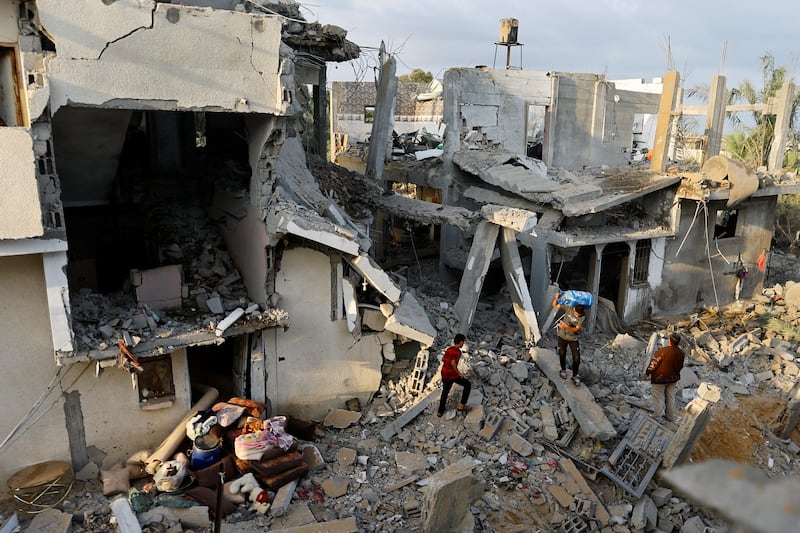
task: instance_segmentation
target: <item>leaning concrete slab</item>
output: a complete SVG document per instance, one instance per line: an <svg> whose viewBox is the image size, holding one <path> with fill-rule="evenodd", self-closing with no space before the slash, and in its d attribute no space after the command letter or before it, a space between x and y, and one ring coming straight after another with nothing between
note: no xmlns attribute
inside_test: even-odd
<svg viewBox="0 0 800 533"><path fill-rule="evenodd" d="M533 307L518 248L516 237L516 232L512 229L504 227L501 232L499 241L500 245L501 259L505 276L507 288L511 296L514 312L522 327L526 342L538 343L541 338L535 311Z"/></svg>
<svg viewBox="0 0 800 533"><path fill-rule="evenodd" d="M430 321L424 308L416 299L411 292L407 291L403 294L401 303L386 320L385 327L386 330L401 336L417 341L425 347L431 346L435 340L436 336L436 331Z"/></svg>
<svg viewBox="0 0 800 533"><path fill-rule="evenodd" d="M730 185L730 189L727 207L734 207L751 196L759 188L759 179L756 173L751 167L722 155L715 155L707 160L703 166L702 171L707 178L718 183L723 182L726 178Z"/></svg>
<svg viewBox="0 0 800 533"><path fill-rule="evenodd" d="M401 295L401 290L392 280L385 271L375 264L369 256L363 253L349 261L353 268L373 286L377 290L387 298L390 302L395 303L399 302Z"/></svg>
<svg viewBox="0 0 800 533"><path fill-rule="evenodd" d="M421 533L436 533L455 530L463 520L473 502L482 496L484 492L484 483L472 475L472 469L481 462L470 457L466 457L428 478L423 503Z"/></svg>
<svg viewBox="0 0 800 533"><path fill-rule="evenodd" d="M698 463L683 465L664 472L663 478L673 489L689 498L701 506L711 508L733 525L758 533L796 533L800 522L800 508L797 504L800 493L800 483L796 478L783 476L770 478L764 473L751 466L728 461L715 459Z"/></svg>
<svg viewBox="0 0 800 533"><path fill-rule="evenodd" d="M553 383L567 403L580 427L588 437L605 441L616 437L617 433L613 426L586 386L576 386L559 377L560 367L556 353L550 350L539 348L531 348L530 353L531 358Z"/></svg>
<svg viewBox="0 0 800 533"><path fill-rule="evenodd" d="M700 398L695 398L686 407L679 427L666 450L662 460L662 466L668 469L687 460L700 436L707 425L711 412L709 408L710 403Z"/></svg>
<svg viewBox="0 0 800 533"><path fill-rule="evenodd" d="M479 298L483 283L491 261L500 226L489 222L481 222L476 229L465 268L463 272L459 289L459 295L454 307L454 311L459 318L461 331L465 332L469 330Z"/></svg>
<svg viewBox="0 0 800 533"><path fill-rule="evenodd" d="M427 406L431 404L434 398L438 398L441 393L441 389L437 388L430 392L411 407L393 422L385 427L380 433L381 437L384 441L388 441L403 427L419 415Z"/></svg>
<svg viewBox="0 0 800 533"><path fill-rule="evenodd" d="M535 235L534 228L537 222L537 216L535 212L529 210L489 204L482 206L480 213L487 220L502 227L512 229L518 232L527 232Z"/></svg>
<svg viewBox="0 0 800 533"><path fill-rule="evenodd" d="M596 504L594 517L599 521L602 526L608 525L611 519L610 515L599 498L588 484L583 476L577 468L572 460L568 458L560 458L559 464L564 473L573 480L580 490L580 492L583 496Z"/></svg>

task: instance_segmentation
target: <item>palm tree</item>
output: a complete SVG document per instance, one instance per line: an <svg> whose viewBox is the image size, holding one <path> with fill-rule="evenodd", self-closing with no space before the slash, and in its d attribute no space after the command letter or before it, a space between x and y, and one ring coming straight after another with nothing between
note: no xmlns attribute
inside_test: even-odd
<svg viewBox="0 0 800 533"><path fill-rule="evenodd" d="M731 156L755 168L766 165L774 134L776 116L752 110L751 125L747 125L734 113L728 113L727 118L735 130L724 138L725 151ZM759 90L748 80L743 81L729 92L729 104L766 104L786 82L793 82L793 77L786 66L776 66L774 55L769 52L760 57L762 72L762 85ZM687 94L707 101L709 85L701 84L689 89ZM794 128L797 122L800 105L800 93L793 98L789 127Z"/></svg>

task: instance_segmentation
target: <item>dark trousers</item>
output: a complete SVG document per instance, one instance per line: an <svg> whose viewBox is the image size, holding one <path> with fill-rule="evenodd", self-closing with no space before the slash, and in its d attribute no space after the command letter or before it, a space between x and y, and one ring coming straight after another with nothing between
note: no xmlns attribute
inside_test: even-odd
<svg viewBox="0 0 800 533"><path fill-rule="evenodd" d="M572 357L572 373L577 376L580 363L580 346L578 340L570 341L558 337L557 342L557 347L561 370L566 370L566 356L567 346L569 346Z"/></svg>
<svg viewBox="0 0 800 533"><path fill-rule="evenodd" d="M438 412L440 413L444 413L449 393L454 383L461 385L463 388L460 403L466 405L471 389L471 383L465 378L461 377L453 381L442 380L442 390Z"/></svg>

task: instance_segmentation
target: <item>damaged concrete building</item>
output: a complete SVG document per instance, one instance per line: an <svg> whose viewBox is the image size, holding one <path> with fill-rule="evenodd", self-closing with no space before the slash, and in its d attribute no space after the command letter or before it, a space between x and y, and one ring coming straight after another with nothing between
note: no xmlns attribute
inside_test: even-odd
<svg viewBox="0 0 800 533"><path fill-rule="evenodd" d="M700 305L719 305L759 293L763 282L763 259L771 244L777 195L800 192L793 175L757 173L718 155L726 97L697 110L680 104L677 72L666 73L661 94L654 93L651 84L640 91L627 79L620 89L601 75L492 69L449 69L444 82L446 137L442 171L450 176L444 193L445 203L483 212L516 209L528 214L528 221L516 214L520 226L499 242L500 255L520 256L523 262L510 269L519 282L509 283L509 268L505 265L506 284L522 322L532 328L546 320L556 283L563 289L588 290L601 299L591 310L590 328L595 325L598 311L624 322L635 322L651 315L682 312ZM459 231L442 231L442 257L446 266L464 269L458 308L463 325L469 326L481 286L496 253L497 225L489 216L471 239ZM680 113L695 114L708 113L706 135L710 140L702 172L686 172L675 166L665 173L674 117ZM651 166L630 165L634 124L651 115L659 122ZM794 89L789 83L769 109L784 122L786 96ZM520 252L502 253L521 244Z"/></svg>
<svg viewBox="0 0 800 533"><path fill-rule="evenodd" d="M89 463L113 464L137 449L150 447L177 424L206 388L270 403L274 412L318 420L351 397L366 402L379 387L384 359L393 359L395 344L420 352L433 343L435 331L409 291L369 259L370 242L360 223L354 223L317 185L307 167L303 140L312 152L325 145L326 62L350 60L360 53L341 28L301 22L298 4L200 0L178 4L136 0L90 3L74 0L0 1L0 145L4 191L0 204L0 316L5 325L0 338L6 369L0 381L4 401L0 477L6 478L15 468L53 458L69 458L76 471ZM301 115L313 98L317 129L304 123Z"/></svg>

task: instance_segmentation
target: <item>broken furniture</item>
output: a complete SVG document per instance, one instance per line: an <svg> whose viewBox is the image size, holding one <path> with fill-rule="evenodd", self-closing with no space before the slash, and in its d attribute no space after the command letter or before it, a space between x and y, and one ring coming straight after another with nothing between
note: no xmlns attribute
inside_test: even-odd
<svg viewBox="0 0 800 533"><path fill-rule="evenodd" d="M75 477L69 464L62 461L48 461L32 465L16 473L8 479L7 483L18 510L22 513L35 514L51 508L63 501L69 494Z"/></svg>

